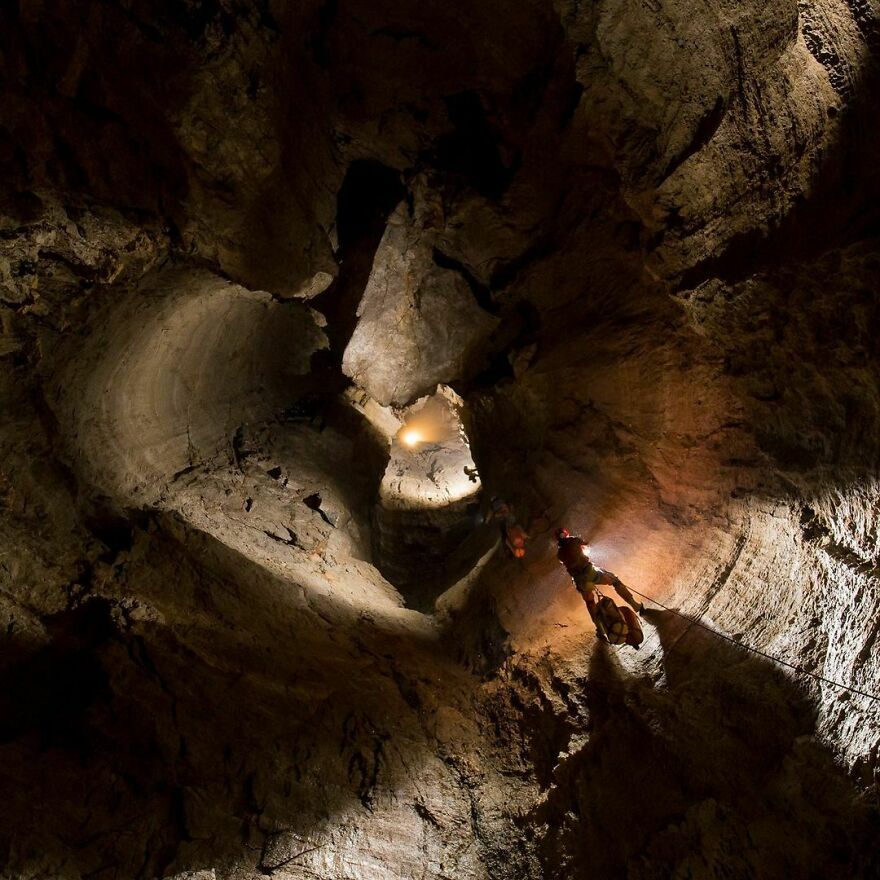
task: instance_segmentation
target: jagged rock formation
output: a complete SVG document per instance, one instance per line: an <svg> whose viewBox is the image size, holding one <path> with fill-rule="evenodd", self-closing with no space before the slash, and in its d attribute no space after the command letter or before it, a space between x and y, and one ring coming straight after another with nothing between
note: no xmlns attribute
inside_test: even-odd
<svg viewBox="0 0 880 880"><path fill-rule="evenodd" d="M229 0L40 4L26 0L0 8L0 403L0 608L4 643L0 658L0 877L216 878L877 877L880 712L876 701L779 667L739 642L865 692L880 693L880 303L877 59L880 8L874 0L748 0L414 4ZM463 397L462 418L485 491L511 500L532 538L525 561L509 560L475 517L442 596L397 587L383 575L381 553L404 565L392 518L377 523L376 505L402 409L443 381ZM640 652L604 648L554 557L551 530L562 523L585 534L599 562L668 608L701 618L714 634L654 605Z"/></svg>
<svg viewBox="0 0 880 880"><path fill-rule="evenodd" d="M344 354L343 371L381 404L401 406L433 390L440 384L469 373L496 324L491 315L477 303L464 276L437 263L431 226L439 223L439 217L430 217L443 209L438 205L418 205L416 217L411 218L408 206L402 202L389 219L387 229L377 250L370 276L358 308L358 321Z"/></svg>

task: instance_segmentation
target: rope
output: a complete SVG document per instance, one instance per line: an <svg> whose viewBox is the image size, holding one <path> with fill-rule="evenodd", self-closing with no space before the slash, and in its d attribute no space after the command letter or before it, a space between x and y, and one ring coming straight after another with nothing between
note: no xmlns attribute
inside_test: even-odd
<svg viewBox="0 0 880 880"><path fill-rule="evenodd" d="M834 680L825 677L772 655L760 649L739 641L725 634L706 625L699 618L693 618L650 597L627 585L628 589L636 595L676 615L694 625L698 626L715 636L719 637L736 646L776 663L789 668L797 673L808 676L818 681L853 693L876 702L880 702L880 696L866 692Z"/></svg>

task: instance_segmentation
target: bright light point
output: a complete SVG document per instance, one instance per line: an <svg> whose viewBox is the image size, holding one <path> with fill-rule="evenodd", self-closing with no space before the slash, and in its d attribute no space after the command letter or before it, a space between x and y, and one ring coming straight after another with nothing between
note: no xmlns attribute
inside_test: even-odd
<svg viewBox="0 0 880 880"><path fill-rule="evenodd" d="M380 502L384 510L417 511L440 510L448 508L453 519L464 515L451 509L457 505L463 508L480 493L481 485L465 434L459 411L463 404L443 387L437 393L419 402L405 414L403 424L395 435L389 462L380 487Z"/></svg>
<svg viewBox="0 0 880 880"><path fill-rule="evenodd" d="M591 547L588 545L582 545L581 549L583 554L585 557L589 557L591 552Z"/></svg>

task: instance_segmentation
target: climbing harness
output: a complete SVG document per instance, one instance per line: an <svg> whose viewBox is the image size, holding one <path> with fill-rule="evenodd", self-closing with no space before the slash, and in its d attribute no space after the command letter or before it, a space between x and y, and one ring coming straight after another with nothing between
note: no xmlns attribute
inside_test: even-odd
<svg viewBox="0 0 880 880"><path fill-rule="evenodd" d="M674 614L694 625L698 626L713 635L723 639L736 646L778 664L789 668L797 673L808 676L820 682L848 691L876 702L880 702L880 695L869 693L828 678L779 658L760 649L739 641L727 635L704 624L700 619L691 617L648 596L629 586L630 591L644 600L648 601L661 608Z"/></svg>

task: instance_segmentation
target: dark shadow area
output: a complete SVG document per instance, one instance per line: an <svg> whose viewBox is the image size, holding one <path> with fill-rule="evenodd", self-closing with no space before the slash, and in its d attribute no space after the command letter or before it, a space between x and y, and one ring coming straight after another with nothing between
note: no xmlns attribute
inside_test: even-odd
<svg viewBox="0 0 880 880"><path fill-rule="evenodd" d="M432 259L437 266L448 269L461 275L467 284L478 306L491 315L498 315L498 305L493 300L490 288L480 282L464 264L444 253L439 248L434 247L432 253Z"/></svg>
<svg viewBox="0 0 880 880"><path fill-rule="evenodd" d="M187 869L212 868L227 858L264 858L286 833L320 844L321 829L338 808L372 810L377 788L393 792L401 748L409 766L417 765L422 750L429 748L411 704L419 699L413 681L444 664L446 681L465 674L413 639L372 628L363 622L350 632L330 624L336 612L330 602L316 612L303 608L292 585L202 533L187 529L173 517L161 517L136 538L136 554L117 560L126 572L125 599L87 596L81 605L46 619L49 643L5 658L0 687L0 788L4 817L0 833L0 865L19 876L63 863L66 877L152 878Z"/></svg>
<svg viewBox="0 0 880 880"><path fill-rule="evenodd" d="M874 843L880 824L877 810L868 805L829 751L815 738L816 712L807 695L773 665L728 644L671 613L651 611L646 616L659 633L668 685L662 689L627 680L610 648L597 641L584 687L590 718L588 743L558 768L546 804L534 816L549 827L541 848L548 877L667 878L671 876L750 877L759 866L761 878L865 878L877 876L880 865Z"/></svg>
<svg viewBox="0 0 880 880"><path fill-rule="evenodd" d="M499 146L499 137L491 128L479 94L474 91L465 91L445 97L446 110L454 131L438 138L435 148L427 158L429 164L453 177L459 177L488 198L497 199L502 196L516 170L516 161L509 167L503 162Z"/></svg>
<svg viewBox="0 0 880 880"><path fill-rule="evenodd" d="M8 189L22 197L48 189L87 195L88 199L124 207L164 213L178 221L189 189L184 152L166 113L177 113L184 100L193 54L172 4L156 4L133 11L114 5L75 9L75 4L63 3L49 13L25 2L0 7L0 80L4 97L3 123L0 127L0 147ZM143 77L143 70L162 71L162 76ZM51 147L34 149L39 142Z"/></svg>
<svg viewBox="0 0 880 880"><path fill-rule="evenodd" d="M9 743L28 732L33 732L41 750L53 748L67 749L85 762L95 744L91 740L85 715L91 703L107 697L108 676L97 658L97 653L115 632L108 602L99 600L47 616L43 622L50 641L26 658L4 657L4 670L0 684L0 744Z"/></svg>
<svg viewBox="0 0 880 880"><path fill-rule="evenodd" d="M479 500L463 504L455 503L436 509L387 509L378 504L373 510L374 557L381 572L399 591L406 601L407 606L426 613L432 613L438 597L465 576L489 549L495 540L496 530L483 525Z"/></svg>
<svg viewBox="0 0 880 880"><path fill-rule="evenodd" d="M488 678L495 674L512 653L508 632L500 621L491 585L504 578L504 569L514 563L502 556L504 548L499 548L468 587L466 594L447 609L444 642L451 656L465 667L481 677Z"/></svg>
<svg viewBox="0 0 880 880"><path fill-rule="evenodd" d="M336 231L338 240L339 273L327 290L312 299L310 304L325 315L327 322L326 332L329 342L329 351L319 351L313 357L314 370L322 376L334 378L344 388L349 382L341 373L342 356L357 324L357 310L371 271L373 259L383 234L388 217L406 194L399 173L373 160L357 160L349 166L337 197Z"/></svg>
<svg viewBox="0 0 880 880"><path fill-rule="evenodd" d="M514 380L517 374L517 359L523 351L532 347L532 357L537 350L542 327L542 318L538 309L529 300L521 300L500 311L501 323L488 339L480 363L472 376L463 377L451 383L458 393L465 395L477 392L490 392L502 383ZM529 363L523 363L524 370Z"/></svg>

